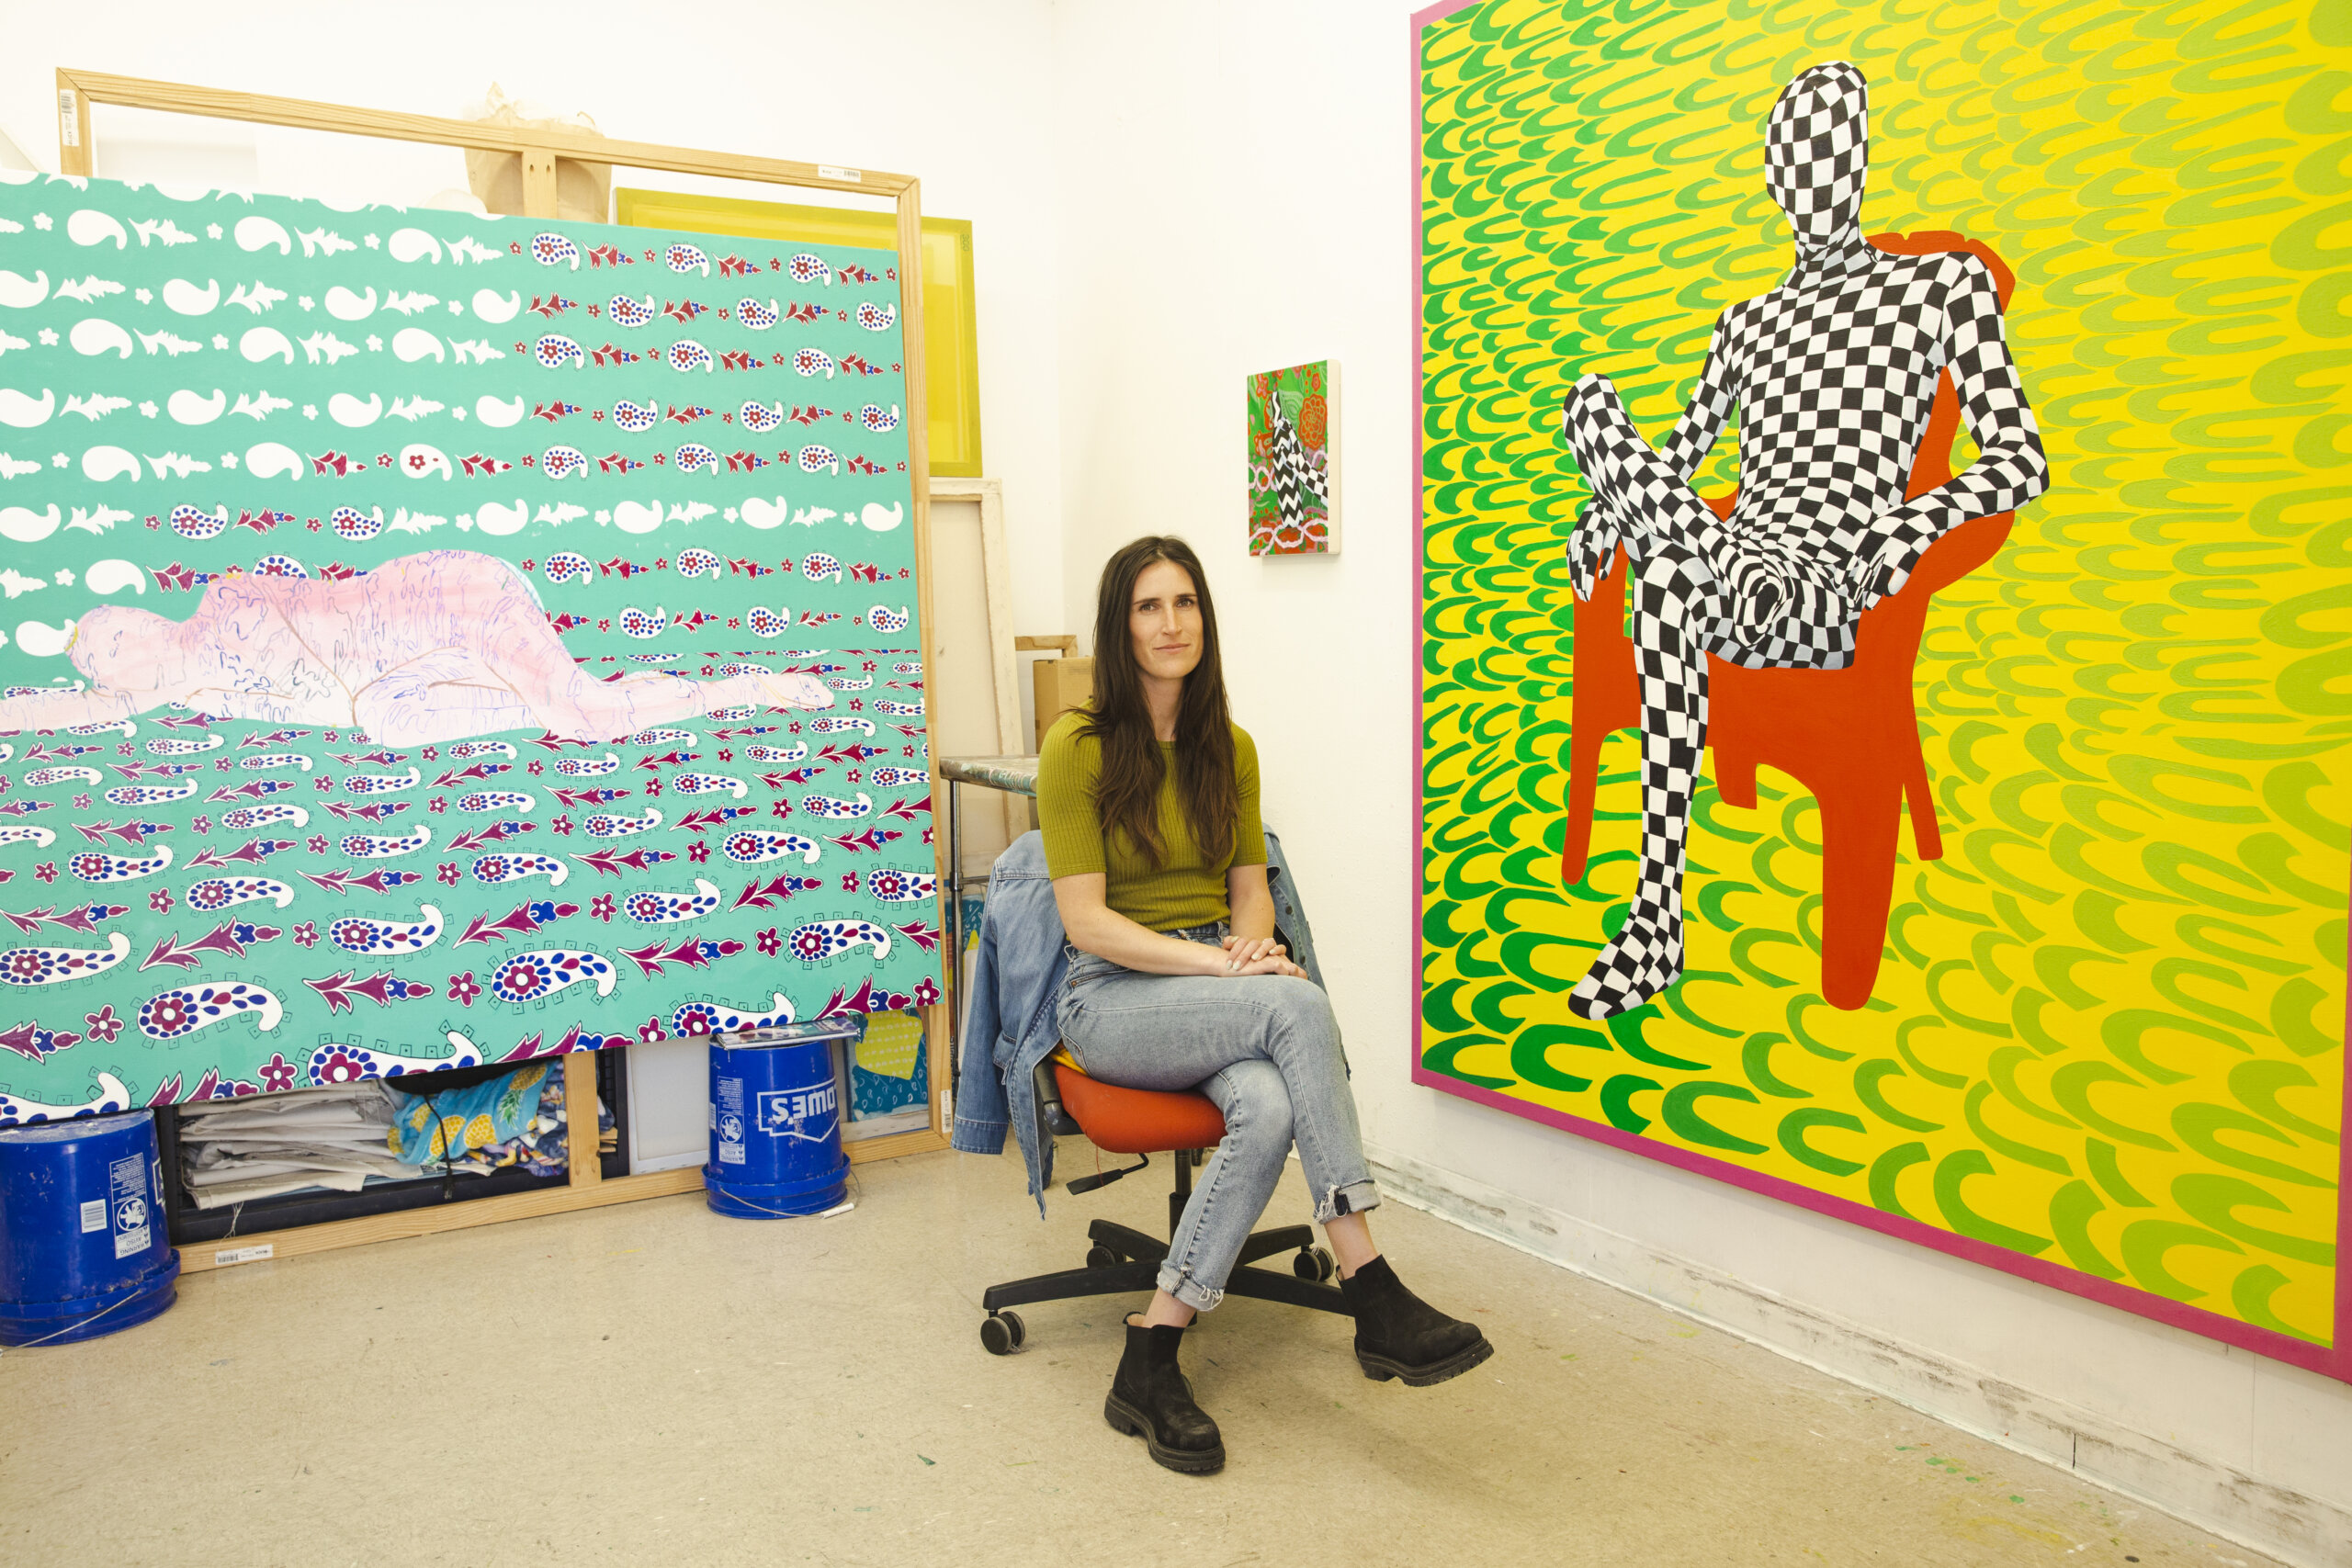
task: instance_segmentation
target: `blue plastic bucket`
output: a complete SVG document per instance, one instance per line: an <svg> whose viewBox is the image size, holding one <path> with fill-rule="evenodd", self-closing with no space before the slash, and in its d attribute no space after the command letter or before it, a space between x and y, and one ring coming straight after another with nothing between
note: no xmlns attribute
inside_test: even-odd
<svg viewBox="0 0 2352 1568"><path fill-rule="evenodd" d="M732 1044L714 1041L709 1049L711 1153L704 1168L707 1200L713 1212L735 1217L758 1218L810 1215L835 1207L846 1197L848 1164L841 1132L841 1096L834 1067L834 1047L842 1032L830 1031L820 1037Z"/></svg>
<svg viewBox="0 0 2352 1568"><path fill-rule="evenodd" d="M0 1130L0 1346L57 1345L97 1337L151 1320L173 1303L180 1258L168 1244L157 1136L152 1113L143 1112Z"/></svg>

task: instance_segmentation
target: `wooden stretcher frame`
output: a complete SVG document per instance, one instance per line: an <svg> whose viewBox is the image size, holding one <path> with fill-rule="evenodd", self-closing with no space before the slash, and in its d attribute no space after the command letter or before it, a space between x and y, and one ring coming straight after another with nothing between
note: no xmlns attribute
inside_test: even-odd
<svg viewBox="0 0 2352 1568"><path fill-rule="evenodd" d="M60 67L56 74L62 173L72 176L96 174L90 108L96 104L513 153L521 159L526 217L556 219L558 158L892 198L895 202L919 625L924 630L924 691L931 693L931 553L924 350L922 341L920 181L912 175L594 137L573 131L513 127L217 89ZM605 1179L595 1147L595 1075L593 1056L578 1054L565 1057L568 1126L573 1130L567 1186L271 1232L183 1250L183 1270L200 1271L266 1256L283 1257L694 1190L703 1186L698 1167ZM928 1042L930 1128L849 1143L849 1156L856 1163L947 1146L948 1003L922 1009ZM949 886L945 835L933 834L939 886ZM927 758L933 800L941 795L936 756ZM942 994L951 996L943 953Z"/></svg>

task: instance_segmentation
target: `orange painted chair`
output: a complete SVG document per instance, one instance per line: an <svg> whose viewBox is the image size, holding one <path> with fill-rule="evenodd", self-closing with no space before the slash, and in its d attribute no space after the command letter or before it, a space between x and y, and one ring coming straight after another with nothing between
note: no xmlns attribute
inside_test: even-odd
<svg viewBox="0 0 2352 1568"><path fill-rule="evenodd" d="M1137 1090L1106 1084L1050 1055L1035 1075L1041 1137L1082 1134L1102 1151L1139 1156L1138 1164L1068 1180L1065 1190L1078 1196L1148 1167L1151 1152L1173 1153L1175 1179L1168 1202L1170 1237L1193 1192L1192 1177L1205 1149L1221 1141L1226 1128L1216 1105L1201 1093ZM983 1292L982 1343L991 1354L1009 1355L1025 1341L1025 1325L1012 1307L1032 1303L1154 1290L1170 1242L1108 1220L1091 1222L1085 1267L991 1286ZM1311 1225L1296 1224L1255 1232L1249 1237L1227 1282L1227 1294L1276 1301L1337 1314L1349 1313L1342 1292L1329 1281L1336 1269L1328 1250L1315 1245ZM1290 1274L1249 1266L1258 1259L1295 1248Z"/></svg>
<svg viewBox="0 0 2352 1568"><path fill-rule="evenodd" d="M1912 671L1932 594L1991 560L2011 530L2013 512L1968 520L1926 549L1904 589L1859 617L1855 661L1846 670L1747 669L1708 656L1711 744L1717 791L1730 806L1755 808L1757 766L1770 764L1804 783L1816 797L1823 838L1822 994L1832 1006L1852 1010L1869 1001L1883 953L1903 807L1908 804L1918 858L1938 860L1943 852L1917 729ZM1564 886L1582 882L1588 868L1601 743L1611 732L1641 725L1635 651L1624 632L1625 558L1622 550L1589 598L1575 604L1569 813L1562 865ZM1951 451L1961 412L1949 371L1941 376L1906 489L1907 500L1951 479ZM2012 272L1986 245L1950 231L1871 235L1871 243L1894 254L1932 254L1965 250L1988 264L2005 309L2015 285ZM1729 516L1736 493L1706 501L1718 516Z"/></svg>

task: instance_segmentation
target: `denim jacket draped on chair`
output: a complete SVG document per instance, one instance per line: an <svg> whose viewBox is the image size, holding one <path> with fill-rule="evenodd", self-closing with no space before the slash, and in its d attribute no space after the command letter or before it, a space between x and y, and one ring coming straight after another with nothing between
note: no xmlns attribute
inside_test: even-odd
<svg viewBox="0 0 2352 1568"><path fill-rule="evenodd" d="M1023 834L993 863L972 975L969 1007L965 1019L951 1145L963 1153L1000 1155L1009 1123L1026 1163L1030 1190L1044 1213L1043 1191L1052 1179L1053 1140L1039 1132L1032 1074L1057 1043L1057 1003L1068 968L1065 942L1039 831ZM1268 876L1280 936L1314 984L1323 985L1306 919L1276 833L1265 832Z"/></svg>

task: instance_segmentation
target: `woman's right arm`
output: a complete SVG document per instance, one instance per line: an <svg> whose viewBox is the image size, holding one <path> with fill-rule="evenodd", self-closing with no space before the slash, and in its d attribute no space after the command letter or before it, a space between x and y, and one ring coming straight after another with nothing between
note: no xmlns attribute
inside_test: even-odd
<svg viewBox="0 0 2352 1568"><path fill-rule="evenodd" d="M1277 976L1289 973L1277 956L1238 964L1224 949L1159 933L1131 921L1103 900L1109 879L1101 872L1090 872L1082 877L1054 878L1054 908L1061 910L1061 928L1076 949L1152 976Z"/></svg>
<svg viewBox="0 0 2352 1568"><path fill-rule="evenodd" d="M1291 973L1281 956L1272 954L1236 965L1230 953L1220 948L1158 933L1107 907L1105 874L1095 873L1056 878L1051 886L1068 940L1082 951L1144 973L1223 976Z"/></svg>

